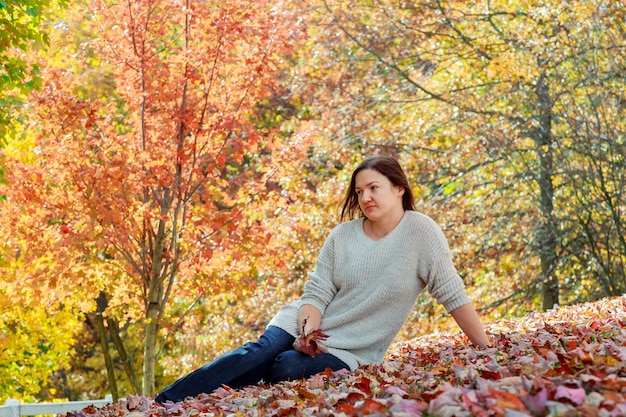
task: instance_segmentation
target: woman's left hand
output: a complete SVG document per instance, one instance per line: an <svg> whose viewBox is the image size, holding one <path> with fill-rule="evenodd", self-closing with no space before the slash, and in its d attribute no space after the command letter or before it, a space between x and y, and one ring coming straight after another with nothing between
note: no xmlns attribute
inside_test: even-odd
<svg viewBox="0 0 626 417"><path fill-rule="evenodd" d="M328 351L327 347L323 343L328 337L321 329L317 329L304 333L297 337L293 344L294 349L300 352L308 355L314 358L316 354L327 353Z"/></svg>

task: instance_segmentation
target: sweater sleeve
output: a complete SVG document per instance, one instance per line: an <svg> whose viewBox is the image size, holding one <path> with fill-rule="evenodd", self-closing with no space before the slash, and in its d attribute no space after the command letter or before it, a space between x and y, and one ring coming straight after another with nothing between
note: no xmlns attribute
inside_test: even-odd
<svg viewBox="0 0 626 417"><path fill-rule="evenodd" d="M438 303L442 304L448 313L470 302L470 300L466 292L464 284L452 263L451 257L442 255L432 263L427 282L427 289L432 296L436 299Z"/></svg>
<svg viewBox="0 0 626 417"><path fill-rule="evenodd" d="M337 291L336 287L333 280L334 274L334 257L335 234L333 230L329 236L323 246L318 257L314 271L310 273L307 281L305 282L301 299L302 304L310 304L317 308L323 315L328 305L333 299Z"/></svg>
<svg viewBox="0 0 626 417"><path fill-rule="evenodd" d="M464 284L453 263L451 254L447 240L442 230L433 221L432 225L431 236L430 259L429 266L425 275L425 282L428 292L436 299L439 304L442 304L448 313L470 302Z"/></svg>

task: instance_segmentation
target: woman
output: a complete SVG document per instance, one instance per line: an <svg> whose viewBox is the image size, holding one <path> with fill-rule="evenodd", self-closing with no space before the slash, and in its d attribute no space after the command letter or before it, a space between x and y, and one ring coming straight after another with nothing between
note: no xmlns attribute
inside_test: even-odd
<svg viewBox="0 0 626 417"><path fill-rule="evenodd" d="M467 295L462 281L454 267L446 238L433 220L415 210L414 199L405 174L395 158L376 156L365 160L355 170L342 205L341 219L346 221L333 229L322 248L313 272L306 283L300 299L280 309L257 342L251 342L217 359L174 382L156 397L156 402L177 401L202 393L209 393L223 385L238 388L264 381L270 383L308 377L329 368L354 370L364 364L381 362L394 338L408 317L420 292L425 288L451 315L474 344L485 348L489 342L478 316Z"/></svg>

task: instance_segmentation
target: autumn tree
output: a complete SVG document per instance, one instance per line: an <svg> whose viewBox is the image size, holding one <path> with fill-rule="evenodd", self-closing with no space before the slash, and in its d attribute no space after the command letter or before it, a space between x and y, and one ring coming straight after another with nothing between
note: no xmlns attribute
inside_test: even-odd
<svg viewBox="0 0 626 417"><path fill-rule="evenodd" d="M64 7L67 3L66 1L34 0L18 1L10 0L3 2L0 6L0 67L0 147L4 142L6 135L12 131L19 119L19 113L18 109L22 106L27 95L31 90L40 87L39 67L27 58L29 51L47 46L49 42L48 29L45 24L52 15L52 10L58 7Z"/></svg>
<svg viewBox="0 0 626 417"><path fill-rule="evenodd" d="M2 316L0 327L0 360L1 375L0 398L18 398L27 401L52 399L59 395L50 379L58 371L70 363L76 341L80 338L81 327L81 311L89 310L92 279L100 274L107 274L106 265L99 266L76 258L61 246L55 228L46 223L45 215L47 202L40 191L17 188L15 178L27 179L38 174L31 168L37 157L32 151L33 146L32 137L25 136L18 138L10 138L3 150L9 169L7 173L8 184L0 186L0 193L7 197L0 204L0 234L5 237L0 247L0 309ZM85 285L70 286L71 279L77 279ZM27 201L20 201L15 198L28 197Z"/></svg>
<svg viewBox="0 0 626 417"><path fill-rule="evenodd" d="M626 197L622 191L626 185L625 143L626 119L623 92L623 78L625 50L619 43L619 37L611 31L611 27L604 27L599 18L594 24L595 31L587 31L570 40L570 50L577 63L571 78L576 79L584 94L565 94L564 98L572 109L564 120L572 136L559 145L569 150L561 162L566 180L568 199L573 202L564 236L564 251L568 259L570 274L574 277L564 276L566 288L581 299L620 295L626 293L626 283L623 278L626 272L626 250L624 208L626 204ZM597 31L607 31L606 42L602 48L583 48L578 45L587 43Z"/></svg>
<svg viewBox="0 0 626 417"><path fill-rule="evenodd" d="M65 290L52 286L31 286L34 277L48 269L54 261L44 256L37 259L30 259L27 264L19 253L28 245L23 241L16 241L5 227L0 224L0 231L6 240L0 247L0 309L1 313L0 328L0 402L4 403L7 398L14 398L30 402L36 399L53 399L56 395L47 382L53 373L68 365L75 340L80 330L79 305L71 302L61 302L65 297ZM42 302L42 292L46 295L46 301Z"/></svg>
<svg viewBox="0 0 626 417"><path fill-rule="evenodd" d="M167 309L173 296L193 307L195 299L252 284L258 275L258 266L249 261L257 252L272 253L272 248L264 246L269 233L253 212L256 205L273 195L265 186L269 175L283 165L278 158L282 142L268 129L259 130L252 120L255 104L271 94L282 58L294 47L300 33L297 25L285 25L286 11L278 4L268 2L172 3L153 1L137 1L118 4L97 1L87 10L96 32L83 51L96 55L85 62L105 65L114 80L113 95L90 97L82 81L87 69L58 64L45 67L43 92L34 96L32 110L36 117L31 126L36 135L37 159L9 178L16 190L10 197L10 204L23 204L23 215L56 232L58 244L75 263L108 265L110 272L81 283L89 285L93 301L101 290L108 295L107 314L122 320L141 320L143 331L143 393L154 393L156 363L160 344L183 312ZM76 286L80 277L68 271L66 285ZM33 194L43 206L35 210Z"/></svg>
<svg viewBox="0 0 626 417"><path fill-rule="evenodd" d="M623 69L623 11L617 3L560 2L550 3L472 2L339 2L317 1L315 42L309 57L310 77L327 87L327 95L319 112L337 141L352 144L357 151L395 153L404 162L416 184L415 193L429 203L422 208L442 223L459 256L457 262L468 285L477 287L474 292L486 306L506 305L508 312L522 313L538 304L550 309L555 303L581 300L572 292L559 289L564 276L578 276L577 285L587 285L582 272L591 265L570 255L572 232L581 237L580 229L569 228L581 207L571 201L572 183L564 161L577 168L586 158L574 122L594 124L599 117L580 109L598 109L599 97L612 96L616 99L603 103L602 122L605 130L622 131L623 110L615 85L623 86L618 75ZM608 188L612 207L620 207L613 193L623 168L617 157L603 158L602 169L612 173L614 179ZM598 160L587 164L593 184L599 184ZM590 184L576 180L576 185L585 196ZM604 211L602 224L619 212ZM597 220L598 212L590 203L591 217ZM616 247L611 260L623 258ZM622 140L616 136L614 150Z"/></svg>

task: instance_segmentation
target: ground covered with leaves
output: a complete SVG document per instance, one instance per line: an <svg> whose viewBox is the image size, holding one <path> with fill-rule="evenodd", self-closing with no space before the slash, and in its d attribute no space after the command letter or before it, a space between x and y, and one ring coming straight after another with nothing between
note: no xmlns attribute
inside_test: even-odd
<svg viewBox="0 0 626 417"><path fill-rule="evenodd" d="M178 403L159 404L146 397L130 397L100 408L88 407L67 417L198 417L221 416L354 416L369 415L392 416L500 416L511 417L534 416L626 416L626 295L530 315L519 319L487 323L487 329L495 347L483 350L471 346L462 334L428 336L393 346L387 360L382 364L363 367L356 371L320 374L306 380L248 387L238 390L226 388Z"/></svg>

